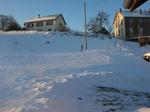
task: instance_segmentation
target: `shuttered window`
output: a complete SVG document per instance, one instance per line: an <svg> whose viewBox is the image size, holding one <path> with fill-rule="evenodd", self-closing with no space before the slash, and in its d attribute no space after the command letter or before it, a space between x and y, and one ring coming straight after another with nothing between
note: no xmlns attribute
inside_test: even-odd
<svg viewBox="0 0 150 112"><path fill-rule="evenodd" d="M47 21L46 23L46 27L47 26L53 25L53 21Z"/></svg>
<svg viewBox="0 0 150 112"><path fill-rule="evenodd" d="M34 26L34 24L32 23L30 23L26 26L29 28L35 27Z"/></svg>
<svg viewBox="0 0 150 112"><path fill-rule="evenodd" d="M43 26L43 22L39 22L38 21L37 26Z"/></svg>
<svg viewBox="0 0 150 112"><path fill-rule="evenodd" d="M130 33L133 33L133 29L134 28L130 27Z"/></svg>

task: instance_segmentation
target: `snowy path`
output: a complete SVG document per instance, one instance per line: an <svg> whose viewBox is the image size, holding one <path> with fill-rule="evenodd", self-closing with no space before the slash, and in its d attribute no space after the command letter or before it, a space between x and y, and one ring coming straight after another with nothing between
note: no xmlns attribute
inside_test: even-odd
<svg viewBox="0 0 150 112"><path fill-rule="evenodd" d="M100 112L98 111L110 112L117 111L115 112L125 111L132 112L141 107L150 107L150 88L149 84L150 76L149 64L141 58L143 53L149 50L150 47L142 48L138 47L136 43L126 43L125 45L117 47L114 46L115 39L97 39L89 38L89 50L80 53L81 38L70 35L60 35L59 33L48 37L44 34L36 34L5 34L0 35L0 82L1 82L0 89L0 112L71 112ZM129 102L133 107L128 106ZM113 99L117 97L117 100Z"/></svg>

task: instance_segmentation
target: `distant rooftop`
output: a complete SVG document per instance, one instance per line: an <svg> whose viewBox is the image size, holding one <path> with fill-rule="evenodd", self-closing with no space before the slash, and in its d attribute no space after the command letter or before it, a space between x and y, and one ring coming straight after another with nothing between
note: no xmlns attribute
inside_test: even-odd
<svg viewBox="0 0 150 112"><path fill-rule="evenodd" d="M144 11L141 10L137 11L132 11L134 12L126 11L120 11L121 14L125 17L150 17L150 11Z"/></svg>
<svg viewBox="0 0 150 112"><path fill-rule="evenodd" d="M25 23L34 22L42 21L53 20L58 19L56 18L63 15L61 14L56 14L56 15L42 16L38 15L37 17L34 17L25 21Z"/></svg>

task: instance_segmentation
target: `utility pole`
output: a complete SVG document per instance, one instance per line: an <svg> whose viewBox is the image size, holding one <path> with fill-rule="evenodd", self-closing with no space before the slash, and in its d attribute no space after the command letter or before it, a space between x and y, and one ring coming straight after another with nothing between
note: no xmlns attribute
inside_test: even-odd
<svg viewBox="0 0 150 112"><path fill-rule="evenodd" d="M87 49L87 35L88 37L87 32L87 25L86 12L86 2L84 0L84 24L85 30L84 39L85 37L84 42L84 48Z"/></svg>

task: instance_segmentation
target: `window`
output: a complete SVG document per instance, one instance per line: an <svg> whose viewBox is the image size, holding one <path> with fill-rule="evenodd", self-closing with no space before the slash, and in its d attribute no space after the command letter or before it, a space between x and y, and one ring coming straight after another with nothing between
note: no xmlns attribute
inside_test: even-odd
<svg viewBox="0 0 150 112"><path fill-rule="evenodd" d="M59 23L60 26L62 26L62 23Z"/></svg>
<svg viewBox="0 0 150 112"><path fill-rule="evenodd" d="M46 27L47 26L53 25L53 21L47 21L46 23Z"/></svg>
<svg viewBox="0 0 150 112"><path fill-rule="evenodd" d="M143 34L143 28L141 26L139 29L139 33L142 34Z"/></svg>
<svg viewBox="0 0 150 112"><path fill-rule="evenodd" d="M139 23L143 24L141 23L143 23L143 19L141 17L139 20Z"/></svg>
<svg viewBox="0 0 150 112"><path fill-rule="evenodd" d="M133 19L129 19L129 24L133 24Z"/></svg>
<svg viewBox="0 0 150 112"><path fill-rule="evenodd" d="M26 27L30 28L34 27L34 24L32 23L30 23L26 25L28 26Z"/></svg>
<svg viewBox="0 0 150 112"><path fill-rule="evenodd" d="M123 20L121 20L121 26L123 26Z"/></svg>
<svg viewBox="0 0 150 112"><path fill-rule="evenodd" d="M134 28L130 27L130 33L133 33L133 29Z"/></svg>
<svg viewBox="0 0 150 112"><path fill-rule="evenodd" d="M121 28L121 36L124 36L124 31L123 30L125 29Z"/></svg>
<svg viewBox="0 0 150 112"><path fill-rule="evenodd" d="M39 22L38 21L37 26L43 26L43 22Z"/></svg>
<svg viewBox="0 0 150 112"><path fill-rule="evenodd" d="M143 20L141 19L139 19L139 27L142 26L143 26Z"/></svg>
<svg viewBox="0 0 150 112"><path fill-rule="evenodd" d="M118 36L120 36L120 31L119 29Z"/></svg>

